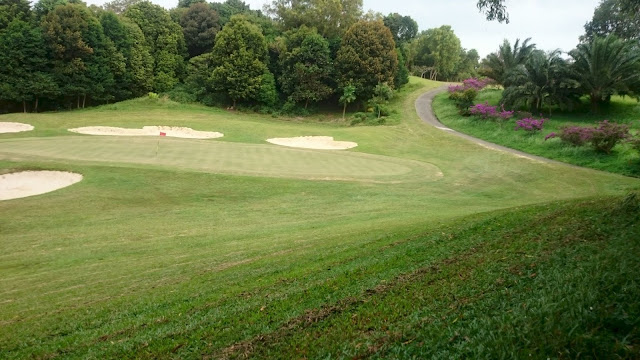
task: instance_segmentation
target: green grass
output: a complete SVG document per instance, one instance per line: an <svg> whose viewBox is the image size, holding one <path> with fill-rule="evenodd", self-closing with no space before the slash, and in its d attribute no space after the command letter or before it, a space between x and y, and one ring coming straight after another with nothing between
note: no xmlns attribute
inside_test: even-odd
<svg viewBox="0 0 640 360"><path fill-rule="evenodd" d="M416 284L417 288L398 288L399 294L439 296L482 292L498 297L498 290L486 286L499 271L483 265L517 265L534 258L546 262L546 253L526 251L547 248L535 237L545 229L555 233L550 249L569 252L572 242L562 243L562 236L595 226L608 238L615 224L603 220L613 200L519 207L596 196L617 196L640 187L639 180L596 171L537 162L489 150L424 125L414 112L414 100L423 92L440 84L412 78L411 83L392 104L398 126L348 127L338 122L309 122L142 99L88 110L57 113L0 115L0 121L20 121L36 125L34 132L0 136L0 172L28 169L56 169L83 173L84 181L49 194L0 202L0 358L197 358L227 354L251 348L255 356L280 354L290 358L295 348L307 348L307 356L366 354L390 357L404 343L392 334L378 347L389 328L382 324L388 318L390 325L407 322L415 354L420 350L418 336L431 337L440 327L422 333L410 311L455 316L463 315L443 299L431 305L413 300L396 306L403 296L380 290L387 284ZM163 139L158 160L149 161L149 146L154 153L154 139L106 138L67 133L66 128L90 125L128 126L171 125L225 132L225 138L210 140ZM301 151L264 144L266 137L324 134L359 143L356 149L341 152ZM638 253L635 241L620 241L598 255L609 260ZM363 329L343 327L360 313L356 305L381 304L369 316L372 325ZM331 176L350 177L339 181L317 181L308 163L318 161ZM439 282L415 281L431 265L443 268ZM634 268L602 272L620 284ZM628 227L613 238L637 239L635 227ZM314 342L307 338L324 327L328 341ZM576 219L567 226L543 221L559 217ZM286 175L275 176L265 163L279 165ZM617 338L605 337L598 342L612 350ZM374 347L365 346L367 333L375 336ZM606 293L586 282L595 297ZM519 293L533 301L542 301L531 292ZM584 235L584 243L599 244L594 237ZM503 246L507 235L516 240L513 246ZM450 283L460 285L456 290L436 285ZM319 321L302 322L307 313ZM625 301L626 292L610 292ZM482 313L489 305L478 305L475 311ZM563 269L564 264L549 263L552 268ZM433 178L435 168L442 172L442 177ZM329 308L334 316L319 316ZM519 324L519 315L506 325ZM463 278L469 271L479 278ZM589 323L580 334L595 328ZM482 329L496 325L487 320ZM576 337L568 333L561 337L570 340Z"/></svg>
<svg viewBox="0 0 640 360"><path fill-rule="evenodd" d="M505 124L501 125L491 121L476 120L472 117L464 117L459 115L455 107L448 99L446 94L439 94L434 101L434 108L439 119L446 125L461 132L495 143L537 155L577 165L631 176L640 177L640 155L627 144L621 143L616 146L611 154L597 152L591 146L576 147L565 144L558 138L545 141L543 137L552 132L559 133L562 126L594 126L604 119L629 125L632 133L640 133L640 104L634 99L618 97L612 97L612 103L607 107L602 109L603 115L594 115L587 111L589 107L585 104L573 113L560 112L554 113L549 118L545 112L544 117L550 120L544 124L544 128L540 133L530 134L524 131L515 131L515 120L511 120ZM489 89L481 91L475 103L488 102L493 105L498 105L501 95L501 90Z"/></svg>

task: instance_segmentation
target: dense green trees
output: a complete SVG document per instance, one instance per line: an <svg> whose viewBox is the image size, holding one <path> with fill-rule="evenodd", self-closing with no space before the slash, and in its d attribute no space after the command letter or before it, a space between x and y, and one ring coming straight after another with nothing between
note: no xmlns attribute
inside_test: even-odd
<svg viewBox="0 0 640 360"><path fill-rule="evenodd" d="M0 0L0 32L4 29L15 19L17 19L25 21L29 21L30 11L30 6L28 0Z"/></svg>
<svg viewBox="0 0 640 360"><path fill-rule="evenodd" d="M292 102L304 102L306 109L310 101L314 102L326 99L334 92L331 79L332 67L328 41L314 30L303 26L298 29L288 31L285 35L285 49L280 55L280 72L279 80L281 91Z"/></svg>
<svg viewBox="0 0 640 360"><path fill-rule="evenodd" d="M27 112L27 102L35 101L33 108L37 110L39 97L57 95L58 88L49 70L50 64L47 58L46 47L39 27L35 27L30 24L16 17L8 26L0 38L0 77L0 99L11 100L22 104L23 111Z"/></svg>
<svg viewBox="0 0 640 360"><path fill-rule="evenodd" d="M459 62L462 48L460 41L453 31L450 26L442 26L439 28L435 28L423 31L413 44L414 48L413 52L414 56L413 64L417 66L423 66L429 75L429 78L433 80L440 79L449 79L454 77L454 71Z"/></svg>
<svg viewBox="0 0 640 360"><path fill-rule="evenodd" d="M390 30L380 21L360 21L348 29L343 38L341 46L336 57L336 66L338 82L341 88L350 85L355 86L357 99L370 99L373 95L374 87L379 84L393 84L398 65L398 60L394 41Z"/></svg>
<svg viewBox="0 0 640 360"><path fill-rule="evenodd" d="M384 17L383 21L385 25L389 28L397 45L408 42L415 38L418 32L418 25L415 20L408 16L404 16L397 13L393 13Z"/></svg>
<svg viewBox="0 0 640 360"><path fill-rule="evenodd" d="M189 57L197 56L209 51L213 48L216 34L220 30L219 17L217 13L208 5L202 2L198 2L191 5L185 13L181 16L180 21L189 55Z"/></svg>
<svg viewBox="0 0 640 360"><path fill-rule="evenodd" d="M274 0L268 10L270 14L274 16L277 22L281 25L284 30L294 29L303 25L316 28L321 35L329 39L340 37L354 24L359 20L362 14L362 0Z"/></svg>
<svg viewBox="0 0 640 360"><path fill-rule="evenodd" d="M127 8L124 15L138 25L144 35L146 44L149 48L154 61L153 68L153 87L154 91L161 92L170 90L183 78L185 69L184 58L186 55L186 46L183 33L180 25L174 22L167 11L163 8L146 1L142 1Z"/></svg>
<svg viewBox="0 0 640 360"><path fill-rule="evenodd" d="M268 72L266 64L267 56L267 45L264 37L258 27L250 23L243 16L234 16L218 34L215 45L211 53L212 74L210 79L213 83L213 89L226 94L233 104L234 109L238 100L257 100L263 84L263 75Z"/></svg>
<svg viewBox="0 0 640 360"><path fill-rule="evenodd" d="M579 95L577 89L579 84L574 80L568 63L560 57L560 51L556 50L548 53L538 50L534 50L522 66L518 66L510 72L505 80L505 88L502 99L502 103L509 108L525 107L536 113L540 113L545 106L548 110L553 104L565 108L569 108L578 101Z"/></svg>

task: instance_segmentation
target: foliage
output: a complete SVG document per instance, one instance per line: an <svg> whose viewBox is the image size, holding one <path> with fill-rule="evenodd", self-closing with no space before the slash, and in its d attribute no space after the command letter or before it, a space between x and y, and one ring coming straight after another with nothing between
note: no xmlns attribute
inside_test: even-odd
<svg viewBox="0 0 640 360"><path fill-rule="evenodd" d="M525 118L516 121L516 125L515 130L523 130L527 132L533 133L541 131L545 122L548 120L540 117L539 119L533 118Z"/></svg>
<svg viewBox="0 0 640 360"><path fill-rule="evenodd" d="M383 22L390 30L397 45L399 46L404 43L408 42L414 39L418 32L418 25L415 20L408 16L404 16L397 13L391 13L383 18Z"/></svg>
<svg viewBox="0 0 640 360"><path fill-rule="evenodd" d="M561 128L559 136L562 141L573 146L582 146L591 141L593 129L588 127L578 126L566 126Z"/></svg>
<svg viewBox="0 0 640 360"><path fill-rule="evenodd" d="M350 84L356 87L356 97L363 100L373 97L375 86L382 83L393 84L398 62L395 46L390 30L380 21L360 21L352 26L344 35L341 46L336 57L335 66L337 71L338 85L343 88Z"/></svg>
<svg viewBox="0 0 640 360"><path fill-rule="evenodd" d="M605 120L592 130L590 142L595 150L609 154L616 144L623 140L628 139L629 135L629 126L625 124L619 124Z"/></svg>
<svg viewBox="0 0 640 360"><path fill-rule="evenodd" d="M517 39L512 47L509 41L505 39L496 53L489 54L482 62L482 66L480 70L481 74L494 80L501 85L505 85L506 79L510 76L510 72L514 71L520 66L525 64L531 54L535 49L535 44L529 44L530 38L527 38L524 42L520 43L520 39Z"/></svg>
<svg viewBox="0 0 640 360"><path fill-rule="evenodd" d="M231 99L235 109L237 100L256 100L261 89L263 81L263 76L268 70L265 63L267 59L267 48L265 39L258 27L248 22L243 16L238 15L233 17L218 34L215 45L211 53L212 71L210 80L213 84L213 89L223 93Z"/></svg>
<svg viewBox="0 0 640 360"><path fill-rule="evenodd" d="M405 59L400 49L396 47L396 52L398 60L398 67L396 73L394 77L394 88L399 89L403 86L409 82L409 71L406 65Z"/></svg>
<svg viewBox="0 0 640 360"><path fill-rule="evenodd" d="M450 79L456 76L454 72L460 61L460 57L462 49L460 41L453 31L451 27L446 25L439 28L428 29L420 34L420 36L411 44L414 47L412 64L419 66L426 66L429 70L429 79L433 80L440 79Z"/></svg>
<svg viewBox="0 0 640 360"><path fill-rule="evenodd" d="M168 12L163 8L148 1L142 1L127 8L124 15L140 27L145 39L145 44L149 49L154 60L153 73L153 89L157 92L164 92L169 90L179 82L184 75L184 55L186 55L186 47L183 33L179 25L172 20Z"/></svg>
<svg viewBox="0 0 640 360"><path fill-rule="evenodd" d="M478 0L477 4L477 8L485 13L487 20L491 21L494 20L501 22L509 23L509 17L508 13L504 4L506 0Z"/></svg>
<svg viewBox="0 0 640 360"><path fill-rule="evenodd" d="M626 0L603 0L595 10L592 20L584 24L585 34L579 39L583 42L591 42L597 37L605 37L609 35L615 35L621 39L626 40L640 40L640 19L638 5L630 6L632 2L640 3L636 0L624 1Z"/></svg>
<svg viewBox="0 0 640 360"><path fill-rule="evenodd" d="M40 28L31 25L16 17L8 26L0 37L0 76L0 99L19 102L23 104L23 111L26 112L26 102L35 100L34 111L37 111L39 97L48 97L56 95L58 91L58 87L53 78L52 73L46 70L51 66L47 56L46 46Z"/></svg>
<svg viewBox="0 0 640 360"><path fill-rule="evenodd" d="M262 76L259 91L256 100L261 104L269 108L273 108L277 104L279 100L278 93L276 87L276 82L275 78L273 74L267 70Z"/></svg>
<svg viewBox="0 0 640 360"><path fill-rule="evenodd" d="M560 50L556 50L546 54L536 49L530 55L523 66L518 66L506 74L504 82L505 89L501 102L511 108L515 108L524 106L537 114L546 106L550 111L551 105L557 105L562 109L571 109L579 100L579 94L577 90L579 84L574 80L568 64L560 56Z"/></svg>
<svg viewBox="0 0 640 360"><path fill-rule="evenodd" d="M463 48L460 52L460 60L457 64L453 72L456 80L460 80L479 76L478 75L479 63L480 57L476 49L467 50Z"/></svg>
<svg viewBox="0 0 640 360"><path fill-rule="evenodd" d="M218 14L205 3L201 2L196 2L190 6L186 12L181 16L180 21L189 57L197 56L209 51L213 48L215 37L220 28L219 19Z"/></svg>
<svg viewBox="0 0 640 360"><path fill-rule="evenodd" d="M280 53L279 60L281 73L279 77L281 92L293 102L304 102L306 110L310 102L315 102L328 98L333 92L331 81L332 67L328 41L318 34L315 29L310 29L304 26L298 29L288 31L285 35L285 49Z"/></svg>
<svg viewBox="0 0 640 360"><path fill-rule="evenodd" d="M389 115L389 113L385 106L392 97L393 95L393 89L385 83L381 84L377 84L374 90L374 96L369 100L369 104L373 107L374 111L377 115L377 119L384 115L385 116Z"/></svg>
<svg viewBox="0 0 640 360"><path fill-rule="evenodd" d="M342 89L342 94L339 99L339 103L343 104L343 119L344 121L347 105L350 103L356 100L356 88L355 86L351 84L346 84Z"/></svg>
<svg viewBox="0 0 640 360"><path fill-rule="evenodd" d="M612 34L604 38L595 37L592 42L579 44L570 54L574 60L573 68L583 93L589 95L591 102L592 112L597 113L602 103L608 103L611 96L617 93L626 93L634 89L640 81L640 48L633 42L620 40Z"/></svg>
<svg viewBox="0 0 640 360"><path fill-rule="evenodd" d="M470 114L469 109L473 106L475 98L478 94L478 90L474 88L468 88L463 90L450 92L449 97L454 102L456 106L459 110L461 114L465 115Z"/></svg>
<svg viewBox="0 0 640 360"><path fill-rule="evenodd" d="M29 21L31 14L30 3L26 0L0 0L0 32L6 29L12 21L16 19L24 21Z"/></svg>
<svg viewBox="0 0 640 360"><path fill-rule="evenodd" d="M357 22L362 14L362 0L335 0L331 1L315 0L274 0L267 9L269 14L271 14L284 30L289 30L298 28L303 25L312 28L316 28L319 34L327 38L335 38L340 37L353 25Z"/></svg>

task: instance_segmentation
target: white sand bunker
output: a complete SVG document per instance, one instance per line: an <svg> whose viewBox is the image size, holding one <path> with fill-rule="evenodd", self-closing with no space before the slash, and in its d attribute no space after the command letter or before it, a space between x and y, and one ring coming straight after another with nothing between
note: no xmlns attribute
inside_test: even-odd
<svg viewBox="0 0 640 360"><path fill-rule="evenodd" d="M66 187L76 183L82 180L83 176L79 174L59 171L25 171L0 175L0 200L6 200L19 198L42 194Z"/></svg>
<svg viewBox="0 0 640 360"><path fill-rule="evenodd" d="M90 126L71 129L69 131L77 133L93 135L129 136L159 136L161 132L167 136L172 137L202 139L209 139L223 137L223 134L218 132L200 131L185 127L159 126L145 126L141 129L124 128L103 126Z"/></svg>
<svg viewBox="0 0 640 360"><path fill-rule="evenodd" d="M300 136L302 137L282 138L275 138L267 139L268 142L273 144L291 147L313 149L320 149L335 150L348 149L356 147L358 143L347 141L335 141L333 137L327 136Z"/></svg>
<svg viewBox="0 0 640 360"><path fill-rule="evenodd" d="M35 128L31 125L22 123L12 122L0 122L0 133L12 133L30 131L34 129Z"/></svg>

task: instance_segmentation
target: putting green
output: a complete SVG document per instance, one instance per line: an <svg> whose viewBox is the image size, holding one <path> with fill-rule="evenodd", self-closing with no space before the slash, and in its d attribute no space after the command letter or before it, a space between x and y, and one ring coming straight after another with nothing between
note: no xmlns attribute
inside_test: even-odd
<svg viewBox="0 0 640 360"><path fill-rule="evenodd" d="M442 177L442 172L435 165L423 162L355 152L299 149L268 145L224 142L205 140L129 137L62 136L61 137L12 139L0 141L0 157L17 156L40 157L81 161L143 164L174 167L214 173L296 178L320 180L366 181L388 183L394 183L414 181L436 180Z"/></svg>

